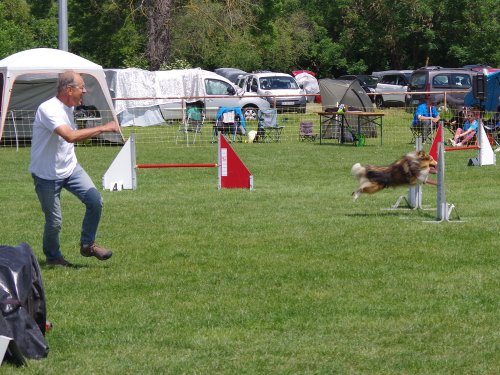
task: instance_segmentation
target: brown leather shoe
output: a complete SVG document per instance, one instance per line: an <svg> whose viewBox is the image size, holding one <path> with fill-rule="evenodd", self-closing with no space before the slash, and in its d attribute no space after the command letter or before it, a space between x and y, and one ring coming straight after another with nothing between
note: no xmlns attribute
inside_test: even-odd
<svg viewBox="0 0 500 375"><path fill-rule="evenodd" d="M46 261L46 265L52 267L66 267L71 268L75 266L63 258L65 257L61 257L53 260L48 260Z"/></svg>
<svg viewBox="0 0 500 375"><path fill-rule="evenodd" d="M105 260L109 259L112 255L111 251L99 246L94 242L93 242L89 244L82 244L80 250L81 255L85 257L89 257L93 256L97 258L99 260Z"/></svg>

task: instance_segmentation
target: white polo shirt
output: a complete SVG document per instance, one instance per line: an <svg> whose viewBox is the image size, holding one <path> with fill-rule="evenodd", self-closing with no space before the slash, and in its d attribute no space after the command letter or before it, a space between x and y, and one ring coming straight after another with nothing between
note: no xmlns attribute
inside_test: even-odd
<svg viewBox="0 0 500 375"><path fill-rule="evenodd" d="M57 127L65 124L77 130L73 116L73 107L67 106L56 97L53 97L40 105L36 113L33 124L33 128L31 152L31 159L29 171L39 177L47 180L64 179L71 175L77 163L77 159L74 150L74 144L67 142L54 131Z"/></svg>

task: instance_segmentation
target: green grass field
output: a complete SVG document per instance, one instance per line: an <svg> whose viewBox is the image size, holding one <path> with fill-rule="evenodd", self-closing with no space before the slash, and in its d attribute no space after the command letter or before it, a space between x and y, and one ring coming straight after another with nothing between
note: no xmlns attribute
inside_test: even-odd
<svg viewBox="0 0 500 375"><path fill-rule="evenodd" d="M98 241L114 251L113 258L106 262L80 257L78 249L80 226L84 208L72 195L63 192L63 228L61 240L65 257L79 267L75 269L46 269L41 246L43 219L28 171L30 148L0 148L0 198L3 213L0 243L8 244L29 243L40 260L47 297L48 318L55 327L46 335L50 348L49 356L20 370L8 365L2 366L1 374L153 374L454 374L500 374L499 253L500 176L498 166L467 167L467 158L475 156L475 151L455 152L446 154L446 200L456 206L451 217L462 221L436 223L434 210L388 210L400 195L407 195L407 188L385 190L373 196L363 196L354 204L350 196L356 184L349 171L354 162L386 165L411 149L407 127L404 133L389 117L384 120L384 146L372 141L365 148L291 141L274 144L234 144L234 148L254 176L254 190L217 190L216 169L139 170L137 191L102 192L105 204ZM137 162L216 163L216 146L172 147L166 143L138 143ZM103 174L120 149L116 148L78 147L78 158L100 188ZM424 207L436 206L436 188L428 185L424 189Z"/></svg>

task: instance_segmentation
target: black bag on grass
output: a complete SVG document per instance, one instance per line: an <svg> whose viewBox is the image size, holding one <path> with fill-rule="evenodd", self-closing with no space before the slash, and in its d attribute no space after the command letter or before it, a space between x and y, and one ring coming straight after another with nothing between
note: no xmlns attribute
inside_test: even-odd
<svg viewBox="0 0 500 375"><path fill-rule="evenodd" d="M7 325L0 325L0 334L13 338L14 343L24 356L31 359L39 359L47 356L49 348L44 336L45 335L46 313L45 294L39 264L30 246L24 242L15 247L9 246L0 246L0 309L2 317ZM5 357L5 361L9 361L9 353L15 351L11 341ZM13 358L15 363L17 358Z"/></svg>

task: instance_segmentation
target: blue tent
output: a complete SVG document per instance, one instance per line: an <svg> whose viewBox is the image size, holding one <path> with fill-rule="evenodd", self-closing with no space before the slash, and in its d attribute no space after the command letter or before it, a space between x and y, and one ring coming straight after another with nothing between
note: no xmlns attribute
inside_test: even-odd
<svg viewBox="0 0 500 375"><path fill-rule="evenodd" d="M485 100L481 103L479 103L479 100L475 98L472 91L467 93L464 99L464 105L468 107L477 107L481 106L483 110L488 111L496 112L500 111L500 104L499 100L500 96L500 71L499 71L486 75L486 95Z"/></svg>

